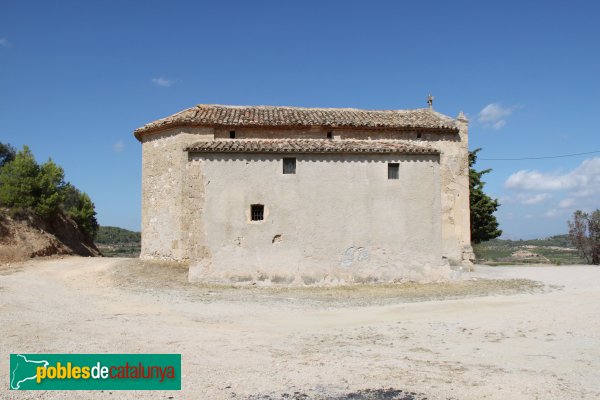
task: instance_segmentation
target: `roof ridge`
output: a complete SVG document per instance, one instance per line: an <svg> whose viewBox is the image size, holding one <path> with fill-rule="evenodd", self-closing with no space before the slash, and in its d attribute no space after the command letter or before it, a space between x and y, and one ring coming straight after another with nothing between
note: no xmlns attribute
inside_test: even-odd
<svg viewBox="0 0 600 400"><path fill-rule="evenodd" d="M440 116L443 116L447 118L452 119L451 117L425 107L412 109L372 109L349 107L313 107L291 106L267 105L237 105L215 104L207 104L201 103L196 105L195 108L212 108L241 109L284 109L295 110L318 111L320 110L325 111L347 111L370 112L413 112L417 111L432 112ZM192 107L182 111L190 110Z"/></svg>

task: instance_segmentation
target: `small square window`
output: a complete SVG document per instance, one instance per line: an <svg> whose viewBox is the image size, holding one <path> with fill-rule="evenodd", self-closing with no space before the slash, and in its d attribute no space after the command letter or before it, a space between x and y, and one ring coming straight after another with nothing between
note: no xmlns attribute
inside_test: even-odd
<svg viewBox="0 0 600 400"><path fill-rule="evenodd" d="M283 174L295 174L296 172L296 158L283 158Z"/></svg>
<svg viewBox="0 0 600 400"><path fill-rule="evenodd" d="M388 179L392 180L396 180L399 179L399 164L397 163L388 163Z"/></svg>
<svg viewBox="0 0 600 400"><path fill-rule="evenodd" d="M230 131L229 134L229 138L231 139L235 139L236 135L236 132L234 131Z"/></svg>
<svg viewBox="0 0 600 400"><path fill-rule="evenodd" d="M251 220L254 221L259 221L264 220L264 205L258 204L255 204L251 205Z"/></svg>

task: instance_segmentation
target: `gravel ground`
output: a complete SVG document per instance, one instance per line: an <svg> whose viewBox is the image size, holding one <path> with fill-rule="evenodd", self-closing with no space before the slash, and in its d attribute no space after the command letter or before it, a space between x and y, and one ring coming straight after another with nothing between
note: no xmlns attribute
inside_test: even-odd
<svg viewBox="0 0 600 400"><path fill-rule="evenodd" d="M138 260L69 257L0 266L0 353L5 355L0 362L0 376L8 376L8 353L182 353L182 391L163 392L8 392L7 386L0 387L0 398L20 399L328 399L458 399L599 399L600 385L597 376L600 365L600 267L482 267L454 282L320 288L219 287L186 283L186 269L177 265L143 263Z"/></svg>

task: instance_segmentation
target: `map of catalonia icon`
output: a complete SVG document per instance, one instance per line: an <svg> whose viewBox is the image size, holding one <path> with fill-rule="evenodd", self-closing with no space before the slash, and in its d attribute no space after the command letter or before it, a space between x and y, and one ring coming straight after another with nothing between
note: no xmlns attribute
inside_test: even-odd
<svg viewBox="0 0 600 400"><path fill-rule="evenodd" d="M10 361L11 368L10 375L10 389L15 390L22 390L35 386L36 375L38 367L47 367L50 363L46 360L35 360L27 358L25 355L17 354L10 354Z"/></svg>

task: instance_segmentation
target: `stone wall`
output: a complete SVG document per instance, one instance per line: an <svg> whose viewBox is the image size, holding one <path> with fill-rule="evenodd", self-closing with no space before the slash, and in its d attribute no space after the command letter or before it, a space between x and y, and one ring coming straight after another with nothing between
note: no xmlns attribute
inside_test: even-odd
<svg viewBox="0 0 600 400"><path fill-rule="evenodd" d="M203 216L201 204L204 200L204 188L197 183L203 180L202 169L194 165L195 161L189 158L183 148L200 140L209 140L229 138L230 129L221 129L190 127L169 129L143 138L142 204L142 258L184 261L196 260L206 257L209 251L202 238L206 233L202 227ZM348 130L338 129L330 130L334 140L355 139L392 139L415 142L420 145L433 147L440 151L439 182L441 202L441 220L442 256L453 265L468 265L472 252L470 245L467 122L458 119L461 128L458 134L431 132L394 131L386 130ZM326 138L328 130L320 127L304 129L235 129L236 138Z"/></svg>
<svg viewBox="0 0 600 400"><path fill-rule="evenodd" d="M188 242L188 234L183 223L184 192L183 187L187 178L186 173L186 167L188 156L184 149L188 144L201 140L213 140L214 136L212 128L180 128L165 131L144 137L142 147L142 235L141 258L185 261L189 259Z"/></svg>

